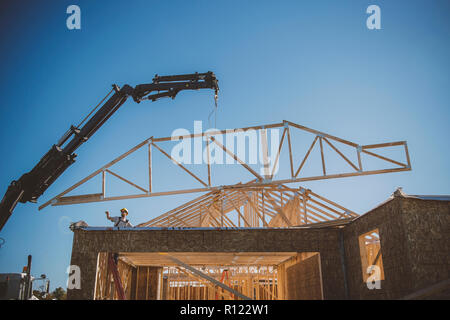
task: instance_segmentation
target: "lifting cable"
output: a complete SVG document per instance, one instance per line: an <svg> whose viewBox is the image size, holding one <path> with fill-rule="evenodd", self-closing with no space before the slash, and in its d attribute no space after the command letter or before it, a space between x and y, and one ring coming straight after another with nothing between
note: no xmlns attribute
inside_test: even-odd
<svg viewBox="0 0 450 320"><path fill-rule="evenodd" d="M217 91L214 97L215 106L214 107L210 113L208 117L208 125L210 129L211 127L211 117L214 113L214 128L217 128L217 118L218 100L218 96Z"/></svg>

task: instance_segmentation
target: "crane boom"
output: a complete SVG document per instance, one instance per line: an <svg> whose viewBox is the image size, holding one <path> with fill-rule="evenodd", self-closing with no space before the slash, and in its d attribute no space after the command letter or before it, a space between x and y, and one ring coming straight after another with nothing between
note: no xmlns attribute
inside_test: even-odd
<svg viewBox="0 0 450 320"><path fill-rule="evenodd" d="M0 231L11 215L18 202L35 202L56 179L74 162L76 157L75 150L92 136L126 101L131 96L135 102L139 103L144 100L155 101L163 97L170 97L174 99L181 90L214 89L216 99L218 91L218 81L212 71L205 73L198 73L168 76L154 76L152 83L138 85L134 88L128 85L121 86L113 85L114 94L91 116L89 115L83 126L72 126L50 149L30 172L24 174L17 180L12 181L5 194L0 204Z"/></svg>

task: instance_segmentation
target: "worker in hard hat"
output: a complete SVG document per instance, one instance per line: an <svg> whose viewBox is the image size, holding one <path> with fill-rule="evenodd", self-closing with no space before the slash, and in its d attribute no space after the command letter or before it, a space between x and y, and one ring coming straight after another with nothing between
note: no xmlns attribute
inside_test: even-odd
<svg viewBox="0 0 450 320"><path fill-rule="evenodd" d="M114 227L120 227L118 228L125 227L133 227L127 218L128 212L129 211L125 208L123 208L119 211L121 212L121 216L110 217L109 212L110 211L106 211L106 218L114 223Z"/></svg>

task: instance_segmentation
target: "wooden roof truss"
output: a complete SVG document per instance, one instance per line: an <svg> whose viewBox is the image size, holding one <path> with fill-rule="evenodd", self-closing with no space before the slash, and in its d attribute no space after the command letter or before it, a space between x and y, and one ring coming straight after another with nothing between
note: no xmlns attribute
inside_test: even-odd
<svg viewBox="0 0 450 320"><path fill-rule="evenodd" d="M412 170L406 141L402 141L368 145L362 145L287 121L280 123L238 129L199 133L175 137L179 139L204 139L208 148L213 144L242 166L255 179L248 183L224 184L219 181L213 181L213 168L219 167L208 162L198 165L203 167L206 178L202 178L174 159L163 147L166 142L173 141L173 137L156 138L150 137L115 159L111 161L39 207L41 209L49 205L53 206L169 195L204 192L205 194L144 224L148 226L192 226L269 227L292 226L353 217L355 213L312 192L301 188L289 188L284 184L299 183L307 181L407 171ZM233 150L228 150L226 146L219 141L218 136L224 137L237 131L242 132L253 130L259 133L261 138L259 142L263 151L263 156L267 157L268 144L267 129L278 129L282 130L278 148L271 169L264 160L264 174L258 173L250 164L239 158ZM168 160L180 168L198 184L198 188L183 188L175 190L157 190L153 184L153 172L159 168L153 166L170 165L162 163L152 163L153 152L159 152ZM144 187L135 182L116 173L111 167L142 148L147 148L148 175L148 185ZM136 189L138 193L109 196L107 191L107 175L113 176ZM306 153L300 157L301 161L295 162L297 146L292 143L291 138L294 129L308 133L312 140ZM328 152L333 152L346 162L348 169L337 173L329 173L327 166L325 146ZM80 195L67 195L72 191L99 175L101 176L100 192ZM305 165L310 159L311 151L315 148L320 148L320 160L321 174L309 175L303 172ZM400 148L404 160L395 160L372 151L391 147ZM374 170L366 170L362 155L380 160L387 166ZM289 167L290 177L279 178L275 173L276 165ZM353 151L353 159L340 150L341 146L350 147ZM287 163L281 163L281 150L287 151ZM206 152L210 157L210 149Z"/></svg>

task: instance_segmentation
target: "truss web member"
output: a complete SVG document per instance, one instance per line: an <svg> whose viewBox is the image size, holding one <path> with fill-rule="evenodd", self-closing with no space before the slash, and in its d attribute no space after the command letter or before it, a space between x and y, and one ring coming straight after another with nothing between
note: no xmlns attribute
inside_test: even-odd
<svg viewBox="0 0 450 320"><path fill-rule="evenodd" d="M109 212L110 211L106 211L105 213L106 215L106 218L114 223L114 227L133 227L133 226L126 217L127 217L128 213L128 210L125 208L123 208L119 211L121 212L121 216L110 217Z"/></svg>

